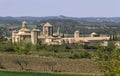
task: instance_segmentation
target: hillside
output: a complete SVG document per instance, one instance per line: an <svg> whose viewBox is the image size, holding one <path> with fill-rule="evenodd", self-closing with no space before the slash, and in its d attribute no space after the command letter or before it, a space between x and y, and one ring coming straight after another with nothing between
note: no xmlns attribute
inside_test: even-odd
<svg viewBox="0 0 120 76"><path fill-rule="evenodd" d="M40 30L42 30L41 27L42 27L44 23L49 22L54 25L54 31L56 31L57 27L58 27L62 28L60 30L62 33L73 34L75 30L80 30L80 34L84 35L85 34L89 34L93 32L97 32L99 34L104 34L108 35L113 34L115 33L116 35L116 31L119 32L120 26L119 27L120 23L120 17L108 17L110 18L102 17L88 17L82 18L72 17L68 17L60 15L61 16L56 16L40 17L28 17L30 16L26 17L0 17L0 32L1 32L0 34L6 33L9 37L10 35L12 30L17 29L19 29L21 26L21 22L25 20L26 21L28 22L28 27L31 28L40 28Z"/></svg>
<svg viewBox="0 0 120 76"><path fill-rule="evenodd" d="M115 24L120 23L120 17L80 17L82 18L74 17L68 17L62 15L58 16L54 16L40 17L34 17L28 16L14 17L9 16L7 17L0 17L0 24L3 23L7 23L14 22L15 20L16 24L24 20L28 21L30 23L38 22L43 20L56 19L67 20L71 19L69 20L74 20L80 23L85 23L83 22L88 23L93 23L91 22L96 23L114 23ZM31 21L33 22L30 22Z"/></svg>

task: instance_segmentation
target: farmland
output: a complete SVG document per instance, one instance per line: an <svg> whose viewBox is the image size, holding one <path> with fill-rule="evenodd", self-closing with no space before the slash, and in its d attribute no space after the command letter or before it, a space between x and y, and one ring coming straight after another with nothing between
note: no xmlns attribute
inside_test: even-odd
<svg viewBox="0 0 120 76"><path fill-rule="evenodd" d="M22 70L27 71L43 72L53 72L60 73L64 72L69 73L83 73L96 74L100 74L100 71L96 64L92 60L86 59L71 59L63 58L65 59L58 58L38 56L24 55L14 55L4 54L0 54L0 66L2 69L9 70L24 71Z"/></svg>

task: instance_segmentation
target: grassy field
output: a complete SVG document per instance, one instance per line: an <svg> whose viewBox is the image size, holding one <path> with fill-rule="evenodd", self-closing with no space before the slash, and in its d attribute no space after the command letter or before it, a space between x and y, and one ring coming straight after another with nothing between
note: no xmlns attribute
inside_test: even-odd
<svg viewBox="0 0 120 76"><path fill-rule="evenodd" d="M93 76L91 75L85 75L71 74L62 74L48 73L42 73L28 72L18 72L4 71L0 71L0 76Z"/></svg>

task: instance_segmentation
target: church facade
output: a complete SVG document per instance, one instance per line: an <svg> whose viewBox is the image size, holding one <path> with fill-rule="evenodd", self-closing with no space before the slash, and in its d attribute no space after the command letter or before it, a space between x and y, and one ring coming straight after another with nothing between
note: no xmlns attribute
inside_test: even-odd
<svg viewBox="0 0 120 76"><path fill-rule="evenodd" d="M36 44L37 42L37 38L39 30L35 29L31 30L27 28L27 22L23 21L22 24L22 26L20 30L14 30L12 33L12 43L19 42L23 40L29 40L33 43L31 44Z"/></svg>

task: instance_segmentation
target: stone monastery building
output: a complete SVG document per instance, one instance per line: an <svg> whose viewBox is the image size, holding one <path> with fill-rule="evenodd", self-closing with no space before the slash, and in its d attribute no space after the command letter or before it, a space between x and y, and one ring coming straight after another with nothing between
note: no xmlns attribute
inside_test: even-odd
<svg viewBox="0 0 120 76"><path fill-rule="evenodd" d="M94 32L88 37L80 37L80 35L79 31L75 31L74 33L74 37L62 37L60 32L59 29L60 28L58 28L56 33L53 32L53 25L51 25L51 24L47 22L46 25L45 23L41 32L39 29L33 29L31 30L27 28L27 23L28 22L24 21L22 22L22 26L20 30L14 30L12 33L12 41L13 43L18 42L25 40L27 40L31 42L33 44L38 44L36 43L40 42L44 44L53 45L60 45L64 43L76 43L81 41L86 42L94 41L99 40L109 40L110 37L106 36L100 36Z"/></svg>

